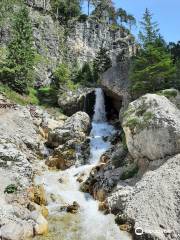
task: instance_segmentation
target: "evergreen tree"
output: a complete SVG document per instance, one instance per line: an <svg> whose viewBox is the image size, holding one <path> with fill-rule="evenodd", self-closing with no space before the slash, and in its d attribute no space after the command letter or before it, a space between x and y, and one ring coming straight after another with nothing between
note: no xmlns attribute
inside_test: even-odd
<svg viewBox="0 0 180 240"><path fill-rule="evenodd" d="M95 58L93 63L94 75L95 80L98 81L100 77L100 75L106 71L106 70L112 66L112 63L110 58L107 54L107 50L104 48L102 46L97 54L96 58Z"/></svg>
<svg viewBox="0 0 180 240"><path fill-rule="evenodd" d="M28 86L32 84L33 78L33 69L35 53L33 45L33 37L31 23L28 15L28 11L26 8L22 8L14 17L12 27L13 30L10 43L8 45L7 63L6 64L1 71L0 78L4 81L15 90L21 93L27 92Z"/></svg>
<svg viewBox="0 0 180 240"><path fill-rule="evenodd" d="M81 13L81 1L79 0L51 0L51 4L53 11L60 20L61 21L64 23L67 23L71 18L79 16Z"/></svg>
<svg viewBox="0 0 180 240"><path fill-rule="evenodd" d="M112 12L113 4L111 0L92 0L92 2L95 8L93 12L92 11L92 15L96 16L98 18L96 19L103 20L108 17L110 17L110 12Z"/></svg>
<svg viewBox="0 0 180 240"><path fill-rule="evenodd" d="M158 24L157 23L152 21L152 15L148 9L146 7L145 13L144 13L142 21L140 22L142 29L139 34L139 37L141 41L144 46L147 44L155 42L156 39L158 38L159 34Z"/></svg>
<svg viewBox="0 0 180 240"><path fill-rule="evenodd" d="M82 68L79 72L77 77L77 81L84 85L87 85L88 83L92 83L94 82L92 69L89 63L86 62L82 67Z"/></svg>
<svg viewBox="0 0 180 240"><path fill-rule="evenodd" d="M117 18L119 18L122 26L122 24L124 23L122 22L127 23L127 16L128 16L126 11L124 9L120 8L117 10L116 16L117 14Z"/></svg>
<svg viewBox="0 0 180 240"><path fill-rule="evenodd" d="M168 50L171 54L173 59L173 62L176 63L178 61L180 61L180 41L176 42L178 43L170 42L168 45Z"/></svg>
<svg viewBox="0 0 180 240"><path fill-rule="evenodd" d="M129 24L130 32L132 30L132 26L135 26L136 24L136 20L134 16L130 14L128 15L127 16L127 23Z"/></svg>
<svg viewBox="0 0 180 240"><path fill-rule="evenodd" d="M156 24L152 22L152 16L150 12L146 9L143 19L145 21L141 22L144 32L141 34L142 46L137 55L133 60L130 74L131 84L131 90L134 97L138 97L143 94L150 92L155 92L161 89L172 87L174 76L176 69L173 63L170 55L166 49L166 45L163 39L160 35Z"/></svg>

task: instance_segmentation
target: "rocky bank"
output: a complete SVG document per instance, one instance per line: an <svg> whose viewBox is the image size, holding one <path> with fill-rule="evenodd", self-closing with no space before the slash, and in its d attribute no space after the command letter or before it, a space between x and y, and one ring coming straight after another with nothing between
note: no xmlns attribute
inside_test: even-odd
<svg viewBox="0 0 180 240"><path fill-rule="evenodd" d="M178 100L179 96L179 92L174 89L168 89L156 94L147 94L136 100L130 103L126 111L123 116L123 122L122 124L125 136L121 133L117 138L112 148L102 156L100 164L92 170L87 180L82 183L82 190L90 192L95 198L101 201L100 209L106 212L113 212L116 216L116 221L120 226L121 229L131 232L135 239L165 240L180 239L179 210L179 188L180 178L179 169L180 151L179 147L180 135L179 129L180 115ZM142 234L138 235L134 233L139 230Z"/></svg>

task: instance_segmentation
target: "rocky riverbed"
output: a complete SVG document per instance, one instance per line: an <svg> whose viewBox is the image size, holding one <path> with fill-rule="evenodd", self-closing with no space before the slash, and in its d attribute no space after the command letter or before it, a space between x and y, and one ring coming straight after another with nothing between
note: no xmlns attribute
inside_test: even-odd
<svg viewBox="0 0 180 240"><path fill-rule="evenodd" d="M102 239L130 239L128 232L136 239L151 239L170 240L179 239L179 193L180 171L179 166L180 152L179 143L180 135L179 125L180 119L179 100L179 91L169 89L158 94L148 94L131 103L124 114L122 127L115 131L114 127L106 122L105 108L101 90L97 90L95 113L92 124L86 112L77 112L69 118L59 113L49 114L47 110L33 106L22 106L13 104L1 94L0 99L2 107L0 110L0 130L1 134L0 147L0 182L1 186L0 231L2 239L17 240L28 239L36 236L37 239L84 239L89 231L88 237L93 240ZM172 96L171 91L176 92L176 96ZM115 220L112 214L116 215Z"/></svg>

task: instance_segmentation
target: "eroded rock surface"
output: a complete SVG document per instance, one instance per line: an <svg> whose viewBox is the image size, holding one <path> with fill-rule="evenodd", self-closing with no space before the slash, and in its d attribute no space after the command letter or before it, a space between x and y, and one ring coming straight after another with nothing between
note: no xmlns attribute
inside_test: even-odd
<svg viewBox="0 0 180 240"><path fill-rule="evenodd" d="M167 156L171 156L180 152L180 112L178 108L165 97L154 94L147 94L138 99L130 104L124 116L123 123L123 128L126 136L126 140L129 152L135 158L147 158L150 160L154 160L166 157Z"/></svg>
<svg viewBox="0 0 180 240"><path fill-rule="evenodd" d="M88 115L84 112L77 112L66 120L64 123L64 125L60 127L55 129L49 133L48 139L48 143L51 147L55 148L53 156L49 158L46 162L47 165L51 167L56 167L60 169L65 169L75 164L77 159L77 154L78 150L80 155L83 160L83 154L87 155L89 146L88 147L88 142L86 138L88 133L89 133L90 123L90 119ZM85 147L86 145L87 150L83 152L81 156L81 149L82 149L86 148Z"/></svg>

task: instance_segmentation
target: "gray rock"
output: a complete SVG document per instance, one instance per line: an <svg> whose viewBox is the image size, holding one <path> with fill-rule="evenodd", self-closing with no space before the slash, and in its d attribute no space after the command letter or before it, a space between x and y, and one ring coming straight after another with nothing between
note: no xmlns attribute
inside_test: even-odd
<svg viewBox="0 0 180 240"><path fill-rule="evenodd" d="M63 111L63 112L69 116L70 116L78 111L84 111L88 113L91 117L93 115L93 111L95 102L95 98L94 89L92 88L80 88L74 91L69 91L67 88L66 92L64 91L59 94L58 100L58 104Z"/></svg>
<svg viewBox="0 0 180 240"><path fill-rule="evenodd" d="M26 239L32 237L33 237L33 227L32 225L27 223L28 222L18 223L12 222L14 223L8 223L3 226L2 227L0 230L2 239L15 240L19 240Z"/></svg>
<svg viewBox="0 0 180 240"><path fill-rule="evenodd" d="M108 50L109 55L112 60L113 65L116 65L117 57L120 55L128 55L132 53L132 48L131 46L133 42L132 36L128 34L125 30L121 31L122 30L112 31L110 25L104 23L104 24L97 22L94 18L90 18L84 22L80 22L76 20L69 21L70 31L67 39L67 43L70 61L72 61L72 58L77 60L77 61L81 66L85 62L92 61L95 57L100 48L103 47Z"/></svg>
<svg viewBox="0 0 180 240"><path fill-rule="evenodd" d="M42 10L47 11L51 10L50 0L26 0L27 5L28 5L38 10Z"/></svg>
<svg viewBox="0 0 180 240"><path fill-rule="evenodd" d="M86 113L82 112L77 112L66 120L63 126L59 128L57 128L50 132L48 138L48 143L53 147L58 147L58 146L63 144L72 139L78 139L76 140L81 141L85 140L86 136L87 132L88 133L90 125L90 119L88 115Z"/></svg>
<svg viewBox="0 0 180 240"><path fill-rule="evenodd" d="M36 85L38 86L42 86L50 84L51 80L51 76L53 71L59 63L61 58L61 53L59 48L60 44L60 37L58 33L62 31L63 33L63 29L59 26L57 22L52 19L51 15L45 14L45 15L42 13L38 11L30 10L29 14L32 22L34 39L35 39L35 46L39 55L39 59L36 65L35 72L36 70Z"/></svg>
<svg viewBox="0 0 180 240"><path fill-rule="evenodd" d="M127 186L122 184L118 191L114 192L108 199L109 204L111 208L115 208L124 213L127 219L132 219L134 222L134 229L139 227L143 229L144 233L141 238L136 237L135 239L151 239L170 240L179 239L180 228L179 219L179 208L180 196L179 192L180 184L180 155L176 155L176 156L169 159L160 167L153 171L149 171L145 173L141 180L136 183L134 187Z"/></svg>
<svg viewBox="0 0 180 240"><path fill-rule="evenodd" d="M129 105L128 109L124 115L123 123L123 127L126 137L126 141L128 149L133 158L146 158L150 160L154 160L162 158L176 154L180 152L180 112L178 108L165 97L154 94L147 94L142 97L131 103Z"/></svg>
<svg viewBox="0 0 180 240"><path fill-rule="evenodd" d="M102 76L101 84L107 96L108 96L112 99L112 103L115 108L119 113L120 110L120 121L122 121L122 117L123 113L127 108L129 103L130 103L131 97L129 93L129 89L130 83L128 76L128 72L129 66L128 62L123 62L125 63L118 63L117 66L114 66L106 71Z"/></svg>

